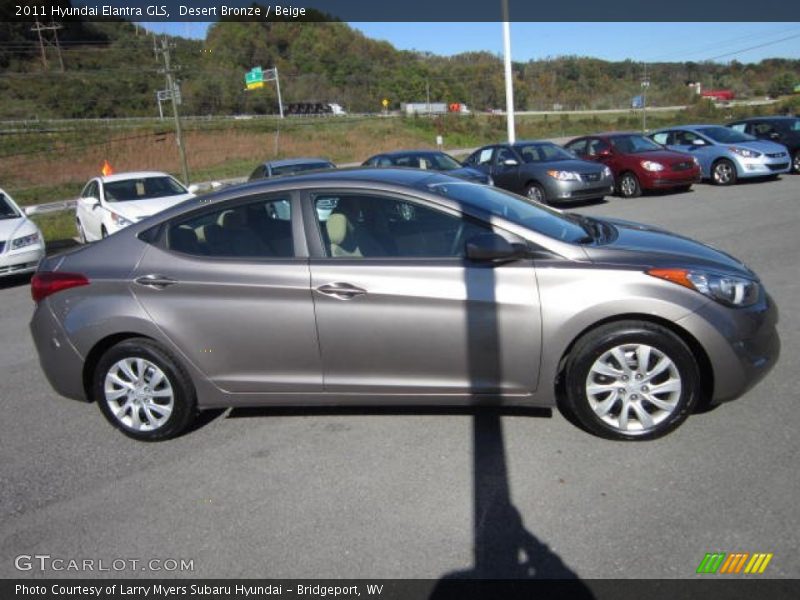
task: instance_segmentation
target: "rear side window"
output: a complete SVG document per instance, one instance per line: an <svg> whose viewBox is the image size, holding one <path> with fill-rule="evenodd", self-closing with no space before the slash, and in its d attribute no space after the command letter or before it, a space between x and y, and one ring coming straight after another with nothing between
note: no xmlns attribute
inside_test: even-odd
<svg viewBox="0 0 800 600"><path fill-rule="evenodd" d="M241 205L220 207L216 210L171 223L168 230L167 243L170 250L195 256L239 258L286 258L294 256L294 245L292 233L290 197L268 199Z"/></svg>
<svg viewBox="0 0 800 600"><path fill-rule="evenodd" d="M586 153L587 141L586 139L582 139L571 143L566 146L567 149L579 156L585 156Z"/></svg>
<svg viewBox="0 0 800 600"><path fill-rule="evenodd" d="M667 145L669 134L668 132L661 132L651 135L652 139L657 143L663 145Z"/></svg>

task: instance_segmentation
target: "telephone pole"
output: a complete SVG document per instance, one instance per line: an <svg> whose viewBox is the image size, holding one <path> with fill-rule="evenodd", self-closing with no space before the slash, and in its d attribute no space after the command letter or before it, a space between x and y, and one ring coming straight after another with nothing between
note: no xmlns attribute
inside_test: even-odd
<svg viewBox="0 0 800 600"><path fill-rule="evenodd" d="M178 106L180 99L180 92L176 83L173 77L173 73L179 69L171 64L170 48L175 46L168 42L166 36L161 39L161 46L157 51L163 57L164 63L164 68L160 70L166 75L167 89L167 93L171 97L176 131L176 140L179 151L181 161L183 178L186 186L190 185L188 167L182 133L181 123Z"/></svg>
<svg viewBox="0 0 800 600"><path fill-rule="evenodd" d="M644 69L643 77L641 82L642 90L642 107L643 129L643 133L647 132L646 112L647 108L647 89L650 85L650 81L647 75L647 63L644 63L643 67Z"/></svg>
<svg viewBox="0 0 800 600"><path fill-rule="evenodd" d="M56 50L59 62L61 72L63 73L65 69L61 50L57 32L62 26L51 21L51 25L42 25L37 18L35 24L30 30L37 32L43 67L47 71L48 66L46 46L53 46ZM46 36L48 32L52 32L52 39Z"/></svg>

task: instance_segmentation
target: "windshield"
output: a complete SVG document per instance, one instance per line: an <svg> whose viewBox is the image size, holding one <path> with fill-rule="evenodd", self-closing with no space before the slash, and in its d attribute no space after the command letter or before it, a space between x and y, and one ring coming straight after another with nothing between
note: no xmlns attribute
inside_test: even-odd
<svg viewBox="0 0 800 600"><path fill-rule="evenodd" d="M3 193L0 193L0 219L10 219L17 218L20 216L18 212Z"/></svg>
<svg viewBox="0 0 800 600"><path fill-rule="evenodd" d="M395 166L428 169L440 171L448 171L463 168L456 160L444 153L429 153L423 154L413 153L415 154L393 155L387 157L390 163Z"/></svg>
<svg viewBox="0 0 800 600"><path fill-rule="evenodd" d="M271 167L271 172L273 176L276 176L293 174L305 171L329 169L333 168L332 163L322 162L310 162L308 163L304 163L289 165Z"/></svg>
<svg viewBox="0 0 800 600"><path fill-rule="evenodd" d="M664 148L647 138L641 135L622 135L611 137L610 141L613 147L618 151L624 154L639 153L660 150Z"/></svg>
<svg viewBox="0 0 800 600"><path fill-rule="evenodd" d="M187 194L187 190L173 178L166 176L156 176L150 177L138 178L107 182L104 184L105 198L107 202L119 202L145 200Z"/></svg>
<svg viewBox="0 0 800 600"><path fill-rule="evenodd" d="M568 151L552 143L540 143L538 144L522 144L515 146L516 149L526 163L545 162L568 160L574 160L576 157Z"/></svg>
<svg viewBox="0 0 800 600"><path fill-rule="evenodd" d="M716 142L725 144L728 143L736 143L756 140L756 138L750 135L726 127L716 126L698 128L696 131Z"/></svg>
<svg viewBox="0 0 800 600"><path fill-rule="evenodd" d="M421 184L428 190L448 198L474 207L555 239L571 243L586 241L587 231L577 223L567 218L564 214L540 204L533 203L513 194L490 187L463 181L439 181L427 179L428 183Z"/></svg>

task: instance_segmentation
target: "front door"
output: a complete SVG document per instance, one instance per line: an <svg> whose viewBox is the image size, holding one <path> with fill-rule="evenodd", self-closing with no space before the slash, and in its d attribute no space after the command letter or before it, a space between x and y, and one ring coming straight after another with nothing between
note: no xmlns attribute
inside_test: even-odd
<svg viewBox="0 0 800 600"><path fill-rule="evenodd" d="M518 261L503 265L470 262L464 258L465 243L472 237L492 230L489 225L448 210L406 197L381 193L328 190L313 192L305 199L317 209L306 212L316 220L308 235L319 235L321 249L311 259L311 281L322 356L325 392L343 394L357 402L355 394L413 394L450 395L456 403L470 395L475 403L502 395L528 394L537 388L541 327L537 285L533 261ZM332 213L322 209L334 205Z"/></svg>

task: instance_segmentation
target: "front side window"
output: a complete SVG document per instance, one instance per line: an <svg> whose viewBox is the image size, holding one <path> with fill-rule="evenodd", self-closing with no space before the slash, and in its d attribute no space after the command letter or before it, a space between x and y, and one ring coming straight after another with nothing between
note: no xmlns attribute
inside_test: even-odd
<svg viewBox="0 0 800 600"><path fill-rule="evenodd" d="M0 219L10 219L19 217L17 211L4 194L0 191Z"/></svg>
<svg viewBox="0 0 800 600"><path fill-rule="evenodd" d="M232 207L220 207L216 210L174 222L168 227L167 244L170 250L195 256L241 258L288 258L294 256L294 249L291 220L291 203L288 197L270 199Z"/></svg>
<svg viewBox="0 0 800 600"><path fill-rule="evenodd" d="M571 152L578 156L583 156L586 154L587 140L585 139L579 139L567 145L566 148Z"/></svg>
<svg viewBox="0 0 800 600"><path fill-rule="evenodd" d="M730 128L741 133L743 133L746 131L747 125L746 123L737 123L729 125Z"/></svg>
<svg viewBox="0 0 800 600"><path fill-rule="evenodd" d="M477 235L490 232L491 227L464 217L442 212L417 203L386 196L345 194L316 194L314 201L324 248L328 258L456 258L464 256L466 242ZM336 207L329 211L324 210L330 206Z"/></svg>
<svg viewBox="0 0 800 600"><path fill-rule="evenodd" d="M661 145L667 145L668 142L669 132L660 132L652 135L652 139L657 143Z"/></svg>

